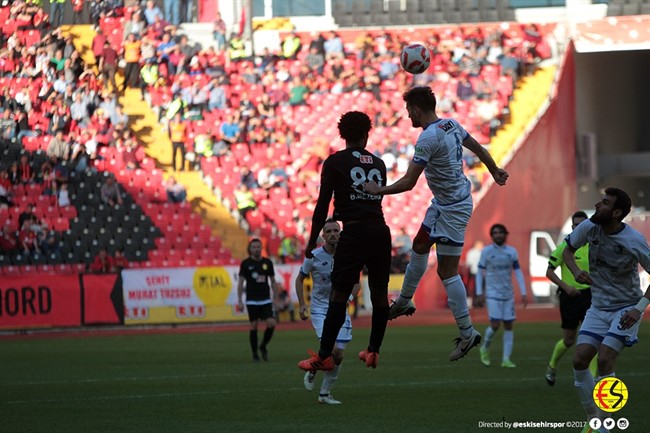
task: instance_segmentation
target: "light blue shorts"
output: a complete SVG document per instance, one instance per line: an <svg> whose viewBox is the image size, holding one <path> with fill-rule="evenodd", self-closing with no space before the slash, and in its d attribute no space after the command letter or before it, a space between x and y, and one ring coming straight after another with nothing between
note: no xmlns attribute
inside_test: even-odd
<svg viewBox="0 0 650 433"><path fill-rule="evenodd" d="M466 228L472 213L473 207L472 197L470 195L459 202L448 205L441 205L434 198L426 212L422 226L429 234L429 238L436 242L436 250L438 255L443 255L460 256L463 248Z"/></svg>
<svg viewBox="0 0 650 433"><path fill-rule="evenodd" d="M351 341L352 337L352 326L351 319L347 311L345 321L338 334L335 346L341 350L345 349L346 344ZM325 321L326 313L315 312L311 312L310 316L312 324L316 332L318 339L320 340L322 336L324 321Z"/></svg>
<svg viewBox="0 0 650 433"><path fill-rule="evenodd" d="M515 302L514 298L506 300L495 299L487 298L486 303L488 314L489 320L495 320L507 322L516 320L515 307Z"/></svg>
<svg viewBox="0 0 650 433"><path fill-rule="evenodd" d="M625 347L630 347L638 342L637 336L642 317L636 324L629 328L624 330L619 328L619 322L624 313L635 306L630 306L614 311L605 311L597 309L592 305L587 311L581 327L580 328L577 344L590 344L599 350L601 343L619 352Z"/></svg>

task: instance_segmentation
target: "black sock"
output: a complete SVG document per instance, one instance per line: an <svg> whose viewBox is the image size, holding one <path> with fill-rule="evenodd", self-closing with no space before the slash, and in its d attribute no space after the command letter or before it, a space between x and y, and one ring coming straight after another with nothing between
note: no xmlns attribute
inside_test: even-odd
<svg viewBox="0 0 650 433"><path fill-rule="evenodd" d="M257 330L252 330L249 332L249 336L250 344L253 355L257 355L258 348L257 343L258 345L258 335Z"/></svg>
<svg viewBox="0 0 650 433"><path fill-rule="evenodd" d="M383 341L387 325L389 308L388 306L382 307L377 307L373 306L372 321L372 326L370 336L368 349L369 351L378 353Z"/></svg>
<svg viewBox="0 0 650 433"><path fill-rule="evenodd" d="M271 339L273 335L274 331L274 327L267 327L265 330L262 343L261 342L260 349L261 349L265 350L267 345Z"/></svg>
<svg viewBox="0 0 650 433"><path fill-rule="evenodd" d="M345 315L347 307L347 303L340 303L330 302L327 314L324 322L319 353L321 358L325 358L331 355L336 339L341 328L345 321Z"/></svg>

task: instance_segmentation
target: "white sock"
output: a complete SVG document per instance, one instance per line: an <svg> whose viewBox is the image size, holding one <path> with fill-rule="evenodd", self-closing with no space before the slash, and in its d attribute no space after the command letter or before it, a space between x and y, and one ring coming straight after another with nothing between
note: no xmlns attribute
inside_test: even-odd
<svg viewBox="0 0 650 433"><path fill-rule="evenodd" d="M442 281L447 293L448 299L448 304L454 316L462 338L467 338L471 335L473 328L468 308L466 290L461 278L459 274Z"/></svg>
<svg viewBox="0 0 650 433"><path fill-rule="evenodd" d="M589 369L581 370L574 370L575 385L578 395L578 396L585 411L588 420L599 416L599 411L593 400L593 390L595 386L595 381Z"/></svg>
<svg viewBox="0 0 650 433"><path fill-rule="evenodd" d="M400 296L396 302L399 305L406 305L413 296L427 268L429 253L423 254L418 254L411 250L411 258L405 272L403 283Z"/></svg>
<svg viewBox="0 0 650 433"><path fill-rule="evenodd" d="M488 326L485 332L482 347L485 349L489 349L491 342L492 339L496 333L496 331L494 331L492 327Z"/></svg>
<svg viewBox="0 0 650 433"><path fill-rule="evenodd" d="M320 391L320 395L329 395L330 391L337 379L339 371L340 371L341 365L337 365L332 370L324 372L324 376Z"/></svg>
<svg viewBox="0 0 650 433"><path fill-rule="evenodd" d="M503 341L503 360L509 360L512 354L514 338L514 334L512 330L504 330Z"/></svg>

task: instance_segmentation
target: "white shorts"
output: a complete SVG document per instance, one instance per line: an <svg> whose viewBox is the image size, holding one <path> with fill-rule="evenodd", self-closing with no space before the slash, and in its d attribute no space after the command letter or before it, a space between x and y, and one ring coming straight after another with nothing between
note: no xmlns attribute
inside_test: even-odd
<svg viewBox="0 0 650 433"><path fill-rule="evenodd" d="M625 347L630 347L636 343L638 332L643 314L640 319L635 325L628 329L623 330L619 328L619 321L626 311L630 310L634 306L629 306L616 311L605 311L597 309L592 305L587 311L579 331L579 335L577 340L577 344L590 344L599 350L601 343L619 352Z"/></svg>
<svg viewBox="0 0 650 433"><path fill-rule="evenodd" d="M515 308L515 302L514 298L506 300L487 298L486 303L488 314L489 320L503 321L506 322L513 321L516 319Z"/></svg>
<svg viewBox="0 0 650 433"><path fill-rule="evenodd" d="M335 347L336 347L342 350L345 349L346 344L350 342L352 338L352 326L351 319L347 311L345 321L338 334ZM318 339L320 340L322 336L324 321L325 321L326 313L312 312L310 315L312 324L316 332Z"/></svg>
<svg viewBox="0 0 650 433"><path fill-rule="evenodd" d="M441 205L434 198L427 210L422 225L429 235L430 239L436 242L436 250L438 255L445 255L460 256L463 248L466 228L472 213L473 207L472 197L470 195L462 201L448 205Z"/></svg>

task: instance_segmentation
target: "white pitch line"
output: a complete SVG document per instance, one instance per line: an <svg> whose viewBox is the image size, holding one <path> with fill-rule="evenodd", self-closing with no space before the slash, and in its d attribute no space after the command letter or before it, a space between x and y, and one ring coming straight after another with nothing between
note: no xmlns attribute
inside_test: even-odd
<svg viewBox="0 0 650 433"><path fill-rule="evenodd" d="M60 403L82 401L134 400L138 399L155 398L159 398L218 395L249 393L251 390L243 389L239 390L230 389L226 390L179 393L139 394L132 394L113 396L82 396L71 398L45 399L29 400L11 400L4 402L7 404L19 405L24 404L47 403ZM533 381L537 382L541 380L539 376L507 379L499 378L493 378L466 380L442 380L381 383L365 384L337 383L337 388L366 388L370 387L379 388L384 388L388 387L393 388L410 386L415 387L442 385L464 383L506 383L510 382L519 383L523 381ZM649 376L650 372L644 372L642 373L633 373L624 375L627 377L634 377ZM277 387L265 389L258 389L257 392L273 392L277 393L278 389ZM287 391L305 390L302 387L292 387L287 389Z"/></svg>
<svg viewBox="0 0 650 433"><path fill-rule="evenodd" d="M201 378L237 377L243 375L236 373L223 373L225 374L212 375L208 374L186 375L171 375L142 377L144 376L122 377L96 378L47 381L24 381L8 382L4 385L11 386L51 385L60 384L81 383L79 384L90 383L117 382L126 381L135 381L178 380Z"/></svg>

